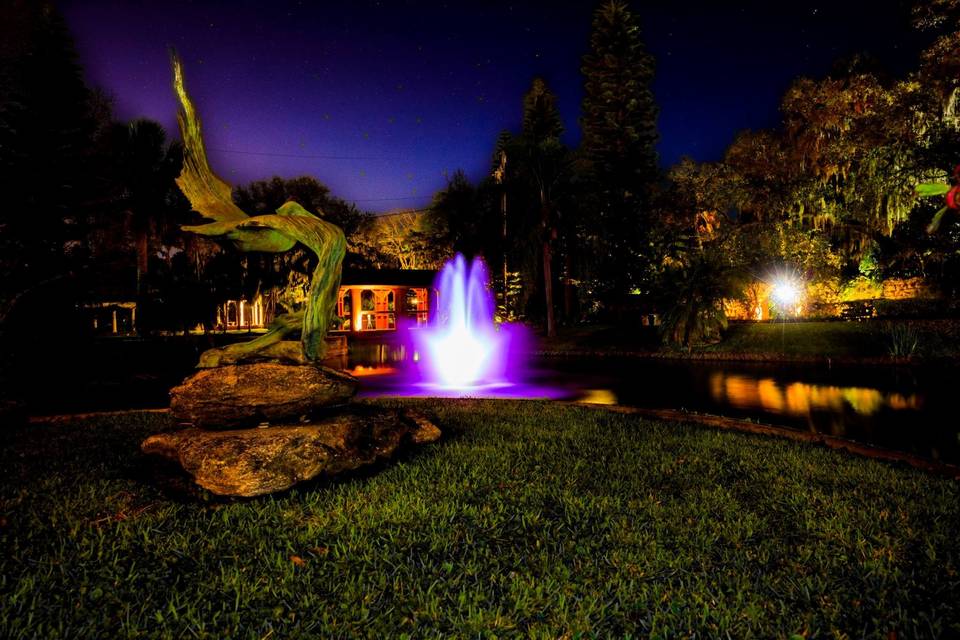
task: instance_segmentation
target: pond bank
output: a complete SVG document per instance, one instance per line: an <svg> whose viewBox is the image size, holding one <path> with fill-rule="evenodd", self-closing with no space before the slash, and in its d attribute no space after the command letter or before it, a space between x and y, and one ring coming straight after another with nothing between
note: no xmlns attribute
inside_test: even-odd
<svg viewBox="0 0 960 640"><path fill-rule="evenodd" d="M672 410L649 409L624 406L593 406L595 408L672 422L688 422L714 428L785 439L811 444L821 445L834 450L844 451L853 455L894 464L904 464L919 470L960 481L960 466L931 460L904 452L887 449L825 434L808 432L775 425L771 425L721 416ZM580 406L592 406L578 403L570 403Z"/></svg>
<svg viewBox="0 0 960 640"><path fill-rule="evenodd" d="M801 431L787 427L716 415L667 409L654 409L617 405L592 404L583 402L559 401L555 404L633 415L675 423L692 423L709 427L818 445L866 458L896 464L903 464L925 472L960 481L960 466L928 459L908 453L875 446L826 434ZM107 419L120 419L129 413L170 415L169 408L135 409L125 411L110 411L34 416L28 417L28 422L33 425L65 424L70 422ZM484 400L488 402L515 402L524 400ZM442 401L452 401L447 397ZM394 401L404 399L397 397ZM390 401L385 398L379 401Z"/></svg>
<svg viewBox="0 0 960 640"><path fill-rule="evenodd" d="M587 350L566 349L562 350L534 350L532 356L550 358L625 358L659 360L726 362L783 363L806 365L899 366L942 364L960 364L955 358L926 359L914 358L897 358L878 356L871 357L798 355L793 354L773 353L710 351L640 351L605 349L601 350Z"/></svg>
<svg viewBox="0 0 960 640"><path fill-rule="evenodd" d="M871 321L856 322L824 321L774 323L731 323L721 342L685 350L661 344L656 327L629 328L604 325L563 328L556 338L538 337L538 348L532 353L544 357L579 357L590 358L621 357L647 359L790 363L824 365L894 365L898 366L960 364L960 321L952 319L935 320Z"/></svg>

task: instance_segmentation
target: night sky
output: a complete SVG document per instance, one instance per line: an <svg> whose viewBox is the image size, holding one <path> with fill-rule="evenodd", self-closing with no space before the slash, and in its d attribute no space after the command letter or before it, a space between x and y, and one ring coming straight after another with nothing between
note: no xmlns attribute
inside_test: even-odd
<svg viewBox="0 0 960 640"><path fill-rule="evenodd" d="M534 75L542 75L559 96L568 144L576 145L582 86L580 59L587 48L594 2L372 2L222 1L218 2L70 0L59 3L75 38L88 81L112 94L119 119L154 118L176 136L175 111L167 49L172 44L183 58L188 89L198 104L214 169L234 185L277 175L314 175L340 196L374 212L424 206L457 167L476 180L489 170L492 148L499 130L519 128L522 96ZM660 107L661 162L666 168L685 154L700 160L717 160L739 129L776 126L779 100L792 79L800 75L824 76L838 57L868 50L896 74L913 67L923 38L910 29L908 2L873 0L711 2L669 1L635 2L647 43L657 60L656 98Z"/></svg>

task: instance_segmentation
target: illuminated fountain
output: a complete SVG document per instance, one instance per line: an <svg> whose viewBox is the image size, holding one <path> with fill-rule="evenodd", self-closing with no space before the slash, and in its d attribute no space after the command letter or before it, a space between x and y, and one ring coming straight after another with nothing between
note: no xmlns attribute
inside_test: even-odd
<svg viewBox="0 0 960 640"><path fill-rule="evenodd" d="M497 327L494 321L494 303L486 268L481 258L474 258L469 264L463 255L458 255L446 264L438 277L439 304L436 322L429 327L420 328L412 332L421 385L437 391L467 394L496 392L510 387L516 383L522 361L518 356L522 345L522 337L519 327L504 324Z"/></svg>
<svg viewBox="0 0 960 640"><path fill-rule="evenodd" d="M534 380L542 377L542 371L527 368L529 356L529 334L523 325L494 322L495 307L487 270L480 257L469 261L460 253L444 265L433 284L438 293L435 315L428 326L413 325L401 328L397 335L396 352L402 354L397 366L372 368L387 375L375 375L364 371L365 383L361 395L365 397L395 396L501 398L554 398L569 397L569 390L539 384Z"/></svg>

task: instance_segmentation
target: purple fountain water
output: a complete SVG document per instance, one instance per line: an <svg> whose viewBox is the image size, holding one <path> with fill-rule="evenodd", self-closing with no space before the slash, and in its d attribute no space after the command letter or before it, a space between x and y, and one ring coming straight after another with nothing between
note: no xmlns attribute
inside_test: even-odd
<svg viewBox="0 0 960 640"><path fill-rule="evenodd" d="M397 353L402 354L397 367L375 369L380 375L354 371L366 379L360 394L365 397L404 396L511 398L560 398L569 395L565 390L531 383L526 364L529 356L529 334L522 324L495 323L495 308L486 267L480 257L469 261L459 254L445 265L435 281L438 297L436 316L428 326L407 327L398 332Z"/></svg>
<svg viewBox="0 0 960 640"><path fill-rule="evenodd" d="M436 321L432 325L412 332L420 369L421 384L444 390L467 392L481 390L489 390L510 385L520 366L520 341L519 328L506 325L497 326L494 320L494 303L486 267L480 258L475 258L468 264L463 254L459 254L446 264L438 277L439 304Z"/></svg>

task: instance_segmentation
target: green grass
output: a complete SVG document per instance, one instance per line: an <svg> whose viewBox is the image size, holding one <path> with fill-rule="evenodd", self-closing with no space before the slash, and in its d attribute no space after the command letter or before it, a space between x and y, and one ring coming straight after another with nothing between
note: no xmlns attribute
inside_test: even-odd
<svg viewBox="0 0 960 640"><path fill-rule="evenodd" d="M862 322L825 321L797 322L731 323L720 343L693 348L692 353L741 354L779 359L817 359L821 358L858 359L884 359L893 355L894 326L909 326L916 338L916 349L912 356L918 359L944 359L960 357L960 323L948 320L916 320L896 321L875 320ZM585 352L611 355L628 351L647 353L671 353L686 355L688 351L662 345L654 327L635 327L588 326L563 328L557 338L540 338L540 350L552 353L570 353Z"/></svg>
<svg viewBox="0 0 960 640"><path fill-rule="evenodd" d="M957 339L960 335L960 325L954 321L896 321L875 320L862 322L732 323L720 344L704 347L703 351L717 351L733 353L761 353L803 357L860 358L884 358L895 354L894 349L896 330L907 328L916 339L915 357L940 359L960 357Z"/></svg>
<svg viewBox="0 0 960 640"><path fill-rule="evenodd" d="M888 353L884 339L885 335L881 323L865 322L811 322L793 323L771 322L767 323L738 323L730 325L721 343L703 348L704 351L718 351L736 353L765 353L798 356L854 357L885 357Z"/></svg>
<svg viewBox="0 0 960 640"><path fill-rule="evenodd" d="M7 431L0 456L0 546L0 638L110 637L462 637L792 637L954 637L960 634L960 484L905 469L801 444L538 402L431 401L414 404L436 415L446 438L374 473L298 488L286 494L249 501L225 501L173 492L136 448L145 434L172 427L163 414L135 414Z"/></svg>

